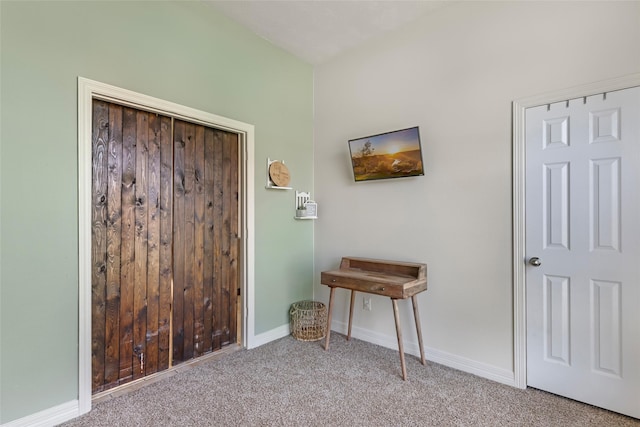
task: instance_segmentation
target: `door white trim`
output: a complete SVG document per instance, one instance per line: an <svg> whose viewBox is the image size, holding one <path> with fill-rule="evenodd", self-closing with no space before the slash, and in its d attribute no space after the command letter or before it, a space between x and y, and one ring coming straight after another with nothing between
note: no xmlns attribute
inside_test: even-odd
<svg viewBox="0 0 640 427"><path fill-rule="evenodd" d="M251 348L255 346L254 318L255 314L254 287L255 282L254 259L255 238L254 223L254 145L255 130L253 125L208 113L99 82L79 77L78 82L78 191L79 323L78 337L79 351L79 375L78 416L91 410L91 207L92 151L91 147L92 99L99 98L158 112L232 132L238 134L241 140L242 164L242 198L241 205L243 222L240 228L243 239L242 257L244 261L241 270L243 302L242 343L243 347Z"/></svg>
<svg viewBox="0 0 640 427"><path fill-rule="evenodd" d="M633 87L640 86L640 73L560 90L517 100L512 103L512 117L513 147L512 154L513 180L512 184L513 200L513 277L514 354L514 372L515 386L519 388L527 388L526 367L526 327L525 270L525 165L525 109L532 107Z"/></svg>

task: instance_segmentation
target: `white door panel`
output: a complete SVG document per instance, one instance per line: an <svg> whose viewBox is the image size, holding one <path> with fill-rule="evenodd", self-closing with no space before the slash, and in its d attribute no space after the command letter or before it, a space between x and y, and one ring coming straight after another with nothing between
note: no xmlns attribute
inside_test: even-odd
<svg viewBox="0 0 640 427"><path fill-rule="evenodd" d="M527 263L526 284L527 331L527 385L636 417L640 416L640 87L526 109L526 258L538 257L542 264L538 267Z"/></svg>

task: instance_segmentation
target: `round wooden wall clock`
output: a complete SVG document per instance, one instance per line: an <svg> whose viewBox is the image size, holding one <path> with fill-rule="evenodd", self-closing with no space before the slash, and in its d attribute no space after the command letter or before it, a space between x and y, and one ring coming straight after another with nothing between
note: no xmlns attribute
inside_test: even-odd
<svg viewBox="0 0 640 427"><path fill-rule="evenodd" d="M271 180L276 186L281 187L285 187L289 184L290 180L290 175L289 171L287 167L283 162L279 161L273 161L269 166L269 176Z"/></svg>

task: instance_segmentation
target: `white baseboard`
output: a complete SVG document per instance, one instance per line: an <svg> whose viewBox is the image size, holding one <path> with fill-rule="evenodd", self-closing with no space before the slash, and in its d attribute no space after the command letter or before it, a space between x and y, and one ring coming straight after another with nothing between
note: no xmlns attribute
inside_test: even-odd
<svg viewBox="0 0 640 427"><path fill-rule="evenodd" d="M425 347L425 358L430 361L481 377L507 385L516 387L515 377L514 372L496 367L492 365L487 364L432 348ZM398 350L397 337L381 334L364 328L352 326L352 337L391 349ZM417 341L409 341L405 339L403 343L405 352L406 353L419 357L420 353ZM348 328L348 324L343 322L332 321L332 329L340 333L347 334Z"/></svg>
<svg viewBox="0 0 640 427"><path fill-rule="evenodd" d="M282 338L290 334L290 325L287 323L271 330L254 336L248 340L247 347L249 349L255 348L268 343L275 340Z"/></svg>
<svg viewBox="0 0 640 427"><path fill-rule="evenodd" d="M79 410L79 404L78 400L74 400L56 406L4 424L0 427L51 427L75 418L80 415Z"/></svg>

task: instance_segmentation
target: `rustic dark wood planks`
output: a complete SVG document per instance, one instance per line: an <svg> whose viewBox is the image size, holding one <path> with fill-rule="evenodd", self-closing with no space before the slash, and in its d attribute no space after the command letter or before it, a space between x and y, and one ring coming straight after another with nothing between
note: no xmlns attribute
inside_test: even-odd
<svg viewBox="0 0 640 427"><path fill-rule="evenodd" d="M173 269L174 273L173 282L173 308L172 312L173 324L173 363L184 360L184 298L185 262L184 258L185 246L184 228L185 214L185 178L184 163L186 140L186 123L175 119L174 126L174 145L173 220Z"/></svg>
<svg viewBox="0 0 640 427"><path fill-rule="evenodd" d="M205 204L204 221L205 225L203 242L204 246L203 287L203 342L204 352L212 351L214 349L213 344L213 324L214 310L213 306L214 296L214 229L215 225L214 216L214 162L216 138L217 132L209 128L205 128L205 135L204 160L204 198Z"/></svg>
<svg viewBox="0 0 640 427"><path fill-rule="evenodd" d="M133 302L134 308L133 317L134 321L133 330L133 379L144 377L144 359L146 350L147 298L148 246L148 116L146 112L138 111L136 115L137 127L136 156L135 214L135 236L134 240L135 256L135 267L134 298Z"/></svg>
<svg viewBox="0 0 640 427"><path fill-rule="evenodd" d="M237 288L239 275L238 216L239 155L237 135L223 131L103 101L94 100L92 214L92 324L93 391L98 392L167 368L171 365L218 349L236 339Z"/></svg>
<svg viewBox="0 0 640 427"><path fill-rule="evenodd" d="M183 361L220 348L235 340L237 323L238 250L238 155L238 138L234 134L176 120L174 140L174 340L174 362Z"/></svg>
<svg viewBox="0 0 640 427"><path fill-rule="evenodd" d="M93 155L94 159L93 184L94 202L92 256L94 266L92 287L94 291L92 316L95 320L92 330L93 352L93 391L98 392L166 368L169 364L169 358L166 354L160 364L160 352L168 352L172 259L170 233L172 229L171 212L171 177L165 169L163 178L162 153L170 175L172 167L171 126L170 118L102 101L94 100ZM159 338L161 328L164 334L161 351Z"/></svg>
<svg viewBox="0 0 640 427"><path fill-rule="evenodd" d="M222 265L222 257L223 213L223 196L224 192L223 181L223 156L224 134L220 132L215 132L213 164L214 172L213 170L214 178L213 186L214 196L213 219L214 223L213 242L214 253L213 264L213 328L212 332L213 346L213 350L221 349L222 345L222 299L223 290Z"/></svg>
<svg viewBox="0 0 640 427"><path fill-rule="evenodd" d="M195 230L195 196L194 192L195 180L195 125L187 123L185 127L186 143L184 151L184 223L183 221L185 242L184 261L185 266L184 285L184 317L183 321L184 335L184 361L193 358L194 333L194 318L195 312L194 289L195 273L194 268L195 246L194 248Z"/></svg>
<svg viewBox="0 0 640 427"><path fill-rule="evenodd" d="M122 224L121 237L120 317L120 358L119 362L120 368L119 380L120 384L130 381L133 377L132 363L133 359L133 310L135 271L135 252L134 247L135 225L135 195L136 173L136 144L137 132L136 111L130 108L124 108L123 115L123 139L121 205Z"/></svg>
<svg viewBox="0 0 640 427"><path fill-rule="evenodd" d="M97 102L93 104L92 167L93 179L92 188L92 324L92 388L99 391L104 383L105 357L106 299L106 278L107 218L108 154L108 105L103 102Z"/></svg>
<svg viewBox="0 0 640 427"><path fill-rule="evenodd" d="M205 226L204 210L205 208L205 172L204 143L205 127L198 125L195 129L194 154L194 255L193 263L194 275L193 293L194 295L194 323L193 356L197 357L203 354L206 350L204 346L204 307L205 303L204 296L204 248Z"/></svg>
<svg viewBox="0 0 640 427"><path fill-rule="evenodd" d="M143 367L144 375L148 375L158 371L158 335L159 313L160 271L160 169L161 118L157 115L149 112L148 117L148 183L147 226L147 300L145 348L146 348Z"/></svg>
<svg viewBox="0 0 640 427"><path fill-rule="evenodd" d="M231 146L228 135L225 135L223 141L223 160L222 169L223 173L222 182L222 194L223 192L221 251L222 262L221 281L221 289L222 287L220 310L222 335L221 340L222 345L227 345L230 341L230 324L231 310L235 315L235 310L230 309L232 288L230 270L231 262L230 258L231 252L231 246L235 245L235 241L231 236L231 223L233 220L233 215L231 209L233 203L231 191L230 192L232 171L234 167L231 156Z"/></svg>
<svg viewBox="0 0 640 427"><path fill-rule="evenodd" d="M161 117L160 155L161 168L160 173L160 238L159 261L160 274L159 281L158 332L158 366L156 370L160 371L168 368L170 363L170 322L172 298L173 260L172 254L173 208L173 154L172 131L172 120L167 117Z"/></svg>
<svg viewBox="0 0 640 427"><path fill-rule="evenodd" d="M120 335L120 295L121 237L121 198L123 135L122 131L123 109L120 105L109 104L109 111L108 177L107 194L107 227L106 268L107 282L106 305L105 350L105 376L104 381L106 385L117 384L119 379Z"/></svg>
<svg viewBox="0 0 640 427"><path fill-rule="evenodd" d="M228 285L230 298L229 307L229 343L236 342L237 332L237 300L239 285L239 143L237 134L227 133L226 138L229 145L230 153L230 185L228 189L230 196L230 200L228 208L230 215L230 227L229 232L230 236L229 275L229 283Z"/></svg>

